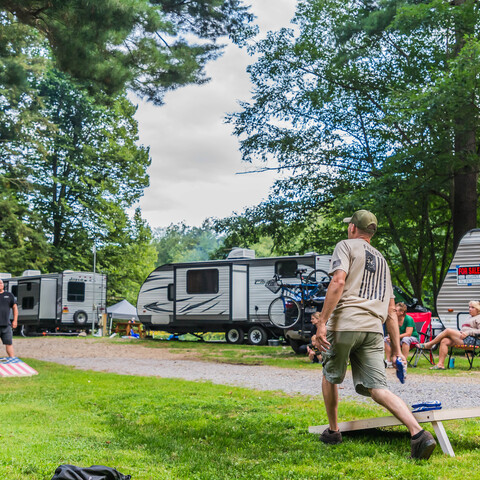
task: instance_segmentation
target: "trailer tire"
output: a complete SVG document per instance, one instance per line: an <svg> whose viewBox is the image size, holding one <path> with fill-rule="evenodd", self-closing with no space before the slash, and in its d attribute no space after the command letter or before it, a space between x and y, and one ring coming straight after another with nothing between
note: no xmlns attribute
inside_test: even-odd
<svg viewBox="0 0 480 480"><path fill-rule="evenodd" d="M251 328L250 328L247 334L247 336L249 344L254 345L265 345L267 342L267 334L264 328L260 326L255 326Z"/></svg>
<svg viewBox="0 0 480 480"><path fill-rule="evenodd" d="M20 326L20 334L22 337L26 337L29 336L30 332L30 326L24 324Z"/></svg>
<svg viewBox="0 0 480 480"><path fill-rule="evenodd" d="M244 340L244 332L241 328L235 327L227 330L225 337L227 343L232 344L242 344Z"/></svg>
<svg viewBox="0 0 480 480"><path fill-rule="evenodd" d="M74 313L73 318L74 322L79 326L84 326L87 324L88 320L88 316L86 312L82 310L79 310Z"/></svg>

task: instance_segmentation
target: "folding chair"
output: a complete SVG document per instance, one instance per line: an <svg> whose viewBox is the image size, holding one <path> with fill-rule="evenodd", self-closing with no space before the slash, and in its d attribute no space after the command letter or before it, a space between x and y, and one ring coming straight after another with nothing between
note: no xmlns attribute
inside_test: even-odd
<svg viewBox="0 0 480 480"><path fill-rule="evenodd" d="M472 370L474 358L480 354L480 335L472 335L475 339L475 343L472 345L458 344L460 345L454 345L449 348L448 368L450 368L450 360L454 352L454 349L459 349L463 350L468 361L470 366L469 370ZM459 312L457 315L457 326L458 330L461 330L461 326L463 326L463 322L469 317L469 312Z"/></svg>
<svg viewBox="0 0 480 480"><path fill-rule="evenodd" d="M408 361L409 367L417 367L418 362L422 356L429 361L430 365L434 365L433 355L431 350L428 351L416 348L417 343L425 343L432 340L433 334L431 322L432 322L432 316L431 312L407 312L414 320L417 331L419 334L419 341L411 344L410 349L414 349L414 352Z"/></svg>

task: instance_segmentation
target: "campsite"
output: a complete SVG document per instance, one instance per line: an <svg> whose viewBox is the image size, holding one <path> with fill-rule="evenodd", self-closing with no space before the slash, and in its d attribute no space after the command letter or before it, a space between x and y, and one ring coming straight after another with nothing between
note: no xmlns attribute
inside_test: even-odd
<svg viewBox="0 0 480 480"><path fill-rule="evenodd" d="M11 0L0 2L0 348L0 480L319 480L362 479L462 480L478 476L480 439L480 2L473 0Z"/></svg>

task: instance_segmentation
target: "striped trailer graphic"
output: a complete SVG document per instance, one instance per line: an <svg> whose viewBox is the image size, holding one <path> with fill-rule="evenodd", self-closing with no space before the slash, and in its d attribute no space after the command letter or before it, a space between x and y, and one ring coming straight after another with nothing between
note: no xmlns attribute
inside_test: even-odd
<svg viewBox="0 0 480 480"><path fill-rule="evenodd" d="M0 377L26 376L31 376L36 375L39 373L17 357L0 357Z"/></svg>

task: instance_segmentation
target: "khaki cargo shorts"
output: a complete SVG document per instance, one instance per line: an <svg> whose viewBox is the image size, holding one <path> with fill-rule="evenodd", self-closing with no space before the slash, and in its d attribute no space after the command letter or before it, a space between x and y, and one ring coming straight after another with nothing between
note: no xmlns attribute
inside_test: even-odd
<svg viewBox="0 0 480 480"><path fill-rule="evenodd" d="M333 384L339 384L343 382L346 373L348 361L350 361L354 386L357 393L366 396L370 396L369 389L387 389L384 359L384 344L383 335L379 333L348 331L327 331L327 339L331 345L329 349L322 353L323 374L326 380Z"/></svg>

